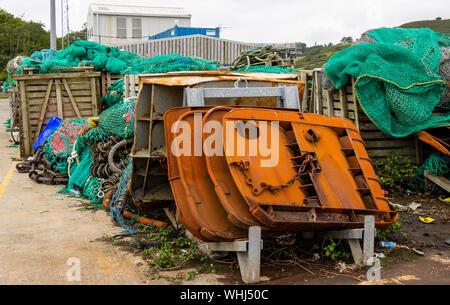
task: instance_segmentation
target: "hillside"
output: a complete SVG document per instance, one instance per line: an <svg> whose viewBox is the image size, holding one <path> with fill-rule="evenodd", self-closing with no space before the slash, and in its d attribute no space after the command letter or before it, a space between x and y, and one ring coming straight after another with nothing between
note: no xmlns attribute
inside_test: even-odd
<svg viewBox="0 0 450 305"><path fill-rule="evenodd" d="M306 48L303 56L296 60L295 68L305 70L310 70L322 67L328 60L332 56L342 50L348 48L353 44L339 44L332 46L318 46ZM434 31L445 33L450 33L450 19L443 19L441 20L430 20L416 21L405 24L400 26L400 28L429 28Z"/></svg>
<svg viewBox="0 0 450 305"><path fill-rule="evenodd" d="M434 31L440 32L443 33L450 33L450 19L443 19L441 20L427 20L411 22L400 26L400 28L428 28Z"/></svg>
<svg viewBox="0 0 450 305"><path fill-rule="evenodd" d="M345 49L351 46L353 44L342 44L330 46L320 46L308 48L305 51L304 56L297 59L295 64L295 68L303 70L310 70L322 67L328 60L332 56L340 51Z"/></svg>

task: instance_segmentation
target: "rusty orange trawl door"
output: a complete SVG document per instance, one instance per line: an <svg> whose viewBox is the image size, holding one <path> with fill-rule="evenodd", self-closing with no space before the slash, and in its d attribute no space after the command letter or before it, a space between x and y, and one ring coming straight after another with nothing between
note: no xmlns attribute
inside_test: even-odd
<svg viewBox="0 0 450 305"><path fill-rule="evenodd" d="M211 109L204 117L203 122L203 139L207 169L211 179L214 184L217 195L228 215L229 220L235 225L246 230L252 226L260 226L265 231L268 229L250 213L248 206L234 182L228 167L227 161L224 155L223 138L223 130L222 126L223 118L228 112L236 108L223 106Z"/></svg>
<svg viewBox="0 0 450 305"><path fill-rule="evenodd" d="M204 110L197 110L188 112L180 117L175 127L175 138L172 142L171 149L177 161L180 176L180 180L183 186L185 199L177 202L177 206L187 204L190 215L200 227L200 239L207 241L230 241L246 237L248 232L237 227L229 221L228 216L221 204L216 194L214 186L208 174L205 157L203 152L202 127L203 115L208 112Z"/></svg>
<svg viewBox="0 0 450 305"><path fill-rule="evenodd" d="M223 126L229 125L224 131L224 141L228 165L236 185L247 202L252 213L257 219L267 225L284 227L289 230L321 230L347 228L358 228L364 226L364 215L376 215L377 227L384 227L393 223L397 218L397 213L391 210L382 192L380 183L376 177L362 140L354 125L349 120L309 114L304 114L278 110L248 109L236 109L224 116Z"/></svg>
<svg viewBox="0 0 450 305"><path fill-rule="evenodd" d="M192 216L189 209L183 185L180 178L180 173L178 167L177 160L173 154L170 145L175 137L175 136L172 132L173 125L174 127L179 118L188 112L192 111L192 108L186 107L188 108L177 108L167 111L164 116L164 120L166 145L166 152L167 158L169 179L174 197L177 206L179 218L188 231L190 231L196 238L203 238L200 234L201 227Z"/></svg>

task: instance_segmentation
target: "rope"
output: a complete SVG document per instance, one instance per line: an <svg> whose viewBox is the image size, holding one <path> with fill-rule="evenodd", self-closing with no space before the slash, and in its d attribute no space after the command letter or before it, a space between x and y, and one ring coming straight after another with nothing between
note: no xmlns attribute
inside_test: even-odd
<svg viewBox="0 0 450 305"><path fill-rule="evenodd" d="M417 169L415 173L416 175L413 180L413 184L419 191L424 189L425 176L425 172L433 176L443 176L448 177L450 172L450 158L446 156L437 154L432 154L424 163L424 164Z"/></svg>

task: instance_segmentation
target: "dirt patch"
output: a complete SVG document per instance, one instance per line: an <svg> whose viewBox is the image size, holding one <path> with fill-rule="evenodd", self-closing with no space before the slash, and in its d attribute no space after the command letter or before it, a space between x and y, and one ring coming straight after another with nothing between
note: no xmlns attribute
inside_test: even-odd
<svg viewBox="0 0 450 305"><path fill-rule="evenodd" d="M449 282L450 276L448 272L450 247L445 244L445 240L449 238L450 226L450 205L435 199L426 199L414 196L407 196L399 198L390 198L391 202L405 206L417 203L422 205L416 211L408 210L399 213L400 228L396 231L384 234L386 241L391 241L408 248L392 249L381 249L376 245L375 253L383 254L382 264L384 276L390 276L395 277L396 274L412 274L411 279L421 279L415 282L421 283L433 282L435 277L441 278L441 282ZM264 280L262 284L285 285L360 284L367 280L367 274L368 268L355 268L348 246L342 241L334 241L336 250L343 253L334 260L325 254L327 242L304 240L298 235L287 235L281 239L265 240L265 248L262 254L262 260L261 275ZM150 282L170 284L196 284L201 283L233 285L243 284L241 278L238 262L234 253L227 256L219 258L194 259L185 264L155 271L144 261L142 268L148 268L146 275ZM151 239L143 239L141 235L138 239L145 243L136 243L136 237L131 237L116 239L106 238L104 241L141 257L144 251L151 247ZM435 219L434 224L425 224L419 221L419 216L426 217L431 217ZM427 265L421 267L417 262L428 261ZM411 249L423 252L425 256L419 255ZM399 283L398 279L393 279L390 283ZM154 256L159 254L150 251Z"/></svg>
<svg viewBox="0 0 450 305"><path fill-rule="evenodd" d="M450 247L444 243L450 236L450 204L442 202L436 199L426 199L418 197L409 196L407 197L391 199L391 202L405 206L408 206L415 202L422 205L415 211L410 210L399 213L399 221L401 225L401 230L393 234L389 235L392 241L415 248L422 251L429 252L448 252ZM430 217L436 220L431 224L425 224L420 221L419 217Z"/></svg>

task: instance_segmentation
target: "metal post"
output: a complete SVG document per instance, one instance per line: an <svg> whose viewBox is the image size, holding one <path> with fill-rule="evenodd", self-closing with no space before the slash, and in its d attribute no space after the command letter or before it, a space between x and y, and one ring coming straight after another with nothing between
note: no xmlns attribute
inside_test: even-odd
<svg viewBox="0 0 450 305"><path fill-rule="evenodd" d="M261 238L261 227L249 227L249 233L248 240L240 240L232 242L205 243L207 251L224 252L237 252L237 254L243 282L247 284L254 284L260 282L260 273L261 251L263 248L263 242ZM199 247L203 249L203 246Z"/></svg>
<svg viewBox="0 0 450 305"><path fill-rule="evenodd" d="M376 235L375 222L375 217L373 216L366 216L365 218L364 239L363 251L364 259L364 263L365 265L369 265L368 263L369 259L373 257L374 255L374 243Z"/></svg>
<svg viewBox="0 0 450 305"><path fill-rule="evenodd" d="M57 45L56 40L57 42L56 31L56 6L55 1L57 0L50 0L50 6L51 26L51 31L50 48L55 50L57 49Z"/></svg>
<svg viewBox="0 0 450 305"><path fill-rule="evenodd" d="M261 249L261 227L250 227L249 230L249 236L247 252L238 252L237 254L240 266L241 274L243 281L247 284L254 284L260 282L260 271Z"/></svg>

